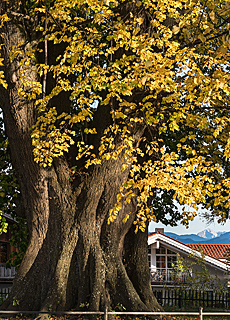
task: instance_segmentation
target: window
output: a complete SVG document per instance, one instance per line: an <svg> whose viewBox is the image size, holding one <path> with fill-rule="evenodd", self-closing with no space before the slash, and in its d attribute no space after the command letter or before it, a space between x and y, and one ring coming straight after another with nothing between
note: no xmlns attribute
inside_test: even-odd
<svg viewBox="0 0 230 320"><path fill-rule="evenodd" d="M166 248L161 246L160 247L159 249L156 249L156 254L165 254L166 252Z"/></svg>
<svg viewBox="0 0 230 320"><path fill-rule="evenodd" d="M149 269L151 269L151 248L149 245L148 250L148 257Z"/></svg>
<svg viewBox="0 0 230 320"><path fill-rule="evenodd" d="M158 281L172 281L173 275L172 276L173 268L173 264L176 262L177 258L177 254L169 249L165 248L167 247L160 246L159 249L156 249L156 259L157 277Z"/></svg>
<svg viewBox="0 0 230 320"><path fill-rule="evenodd" d="M175 264L175 263L177 259L178 258L174 255L175 256L169 256L168 254L167 259L167 268L173 269L171 268L173 268L173 264Z"/></svg>
<svg viewBox="0 0 230 320"><path fill-rule="evenodd" d="M157 269L162 268L166 268L166 263L165 265L166 259L166 257L164 256L156 256L156 265Z"/></svg>
<svg viewBox="0 0 230 320"><path fill-rule="evenodd" d="M7 261L7 244L3 243L0 243L0 263L6 263Z"/></svg>

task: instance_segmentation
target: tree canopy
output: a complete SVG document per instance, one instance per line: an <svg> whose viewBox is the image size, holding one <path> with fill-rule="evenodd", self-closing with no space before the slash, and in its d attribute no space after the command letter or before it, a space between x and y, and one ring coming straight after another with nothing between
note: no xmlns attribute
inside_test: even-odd
<svg viewBox="0 0 230 320"><path fill-rule="evenodd" d="M229 116L229 86L230 2L221 0L182 1L174 0L118 0L46 0L19 0L15 2L4 0L1 6L1 40L0 79L2 94L11 90L18 98L11 103L16 104L22 120L17 126L23 135L29 135L28 142L33 153L35 164L43 172L51 172L52 168L59 172L57 163L65 160L69 178L65 180L63 172L58 181L68 181L73 189L78 188L84 179L89 179L93 172L98 172L104 168L119 179L115 192L116 200L111 200L105 221L112 224L118 219L135 225L135 231L145 230L149 221L161 221L174 225L179 221L186 225L193 220L199 205L206 209L209 218L217 217L218 222L225 222L229 216L230 196L229 159L230 155ZM10 143L14 138L4 97L0 101L2 106ZM22 165L13 159L18 176ZM175 207L176 201L184 207L181 214ZM97 176L107 181L106 173ZM21 110L27 105L27 116ZM135 217L131 206L135 203ZM121 171L115 171L115 162ZM23 178L18 183L23 186Z"/></svg>
<svg viewBox="0 0 230 320"><path fill-rule="evenodd" d="M34 32L40 33L39 41L29 46L25 41L12 48L11 59L20 59L20 96L35 101L38 117L36 124L32 128L32 139L35 161L44 167L52 165L53 158L61 156L75 143L77 150L76 159L84 158L86 168L112 158L124 157L123 170L129 169L130 175L124 182L115 207L111 212L110 220L113 221L121 206L121 200L130 201L131 197L136 197L135 189L139 189L137 225L145 227L145 221L154 219L155 215L148 200L157 191L173 191L173 197L183 204L188 204L196 209L198 202L214 210L220 221L225 221L229 207L228 166L230 140L228 134L229 127L228 112L229 86L229 3L225 1L142 1L48 1L43 4L39 1L26 2L27 18L35 24ZM103 129L99 145L95 146L86 135L98 134L101 129L94 126L93 120L98 104L111 113L111 120ZM68 111L64 105L58 111L51 99L63 91L68 92L72 104ZM35 63L33 69L38 75L37 81L31 81L25 76L27 68L39 53L45 57L39 62ZM57 55L52 64L47 58L48 42L57 46L61 44L64 48L62 53ZM133 134L141 127L146 132L134 143ZM48 91L47 74L53 77L57 83ZM182 219L185 224L194 216L185 212ZM3 21L9 19L6 15L2 15Z"/></svg>

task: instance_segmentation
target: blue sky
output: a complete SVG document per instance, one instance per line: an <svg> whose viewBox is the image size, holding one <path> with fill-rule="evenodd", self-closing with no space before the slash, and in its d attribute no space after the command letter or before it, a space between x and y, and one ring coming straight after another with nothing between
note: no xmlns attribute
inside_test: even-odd
<svg viewBox="0 0 230 320"><path fill-rule="evenodd" d="M203 219L200 219L198 215L194 220L195 221L190 222L189 229L184 226L179 224L177 227L171 227L165 226L161 223L155 223L151 222L149 227L149 231L155 231L156 226L157 227L162 227L168 232L173 232L179 234L188 234L192 233L196 234L205 229L209 228L217 232L218 231L230 231L230 220L229 220L223 225L216 222L211 224L208 224L203 221Z"/></svg>

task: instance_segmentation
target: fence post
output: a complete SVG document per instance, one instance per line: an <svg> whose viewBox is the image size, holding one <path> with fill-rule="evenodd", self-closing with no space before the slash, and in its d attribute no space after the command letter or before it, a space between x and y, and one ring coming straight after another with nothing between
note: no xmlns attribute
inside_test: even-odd
<svg viewBox="0 0 230 320"><path fill-rule="evenodd" d="M203 313L202 315L203 308L201 307L199 307L199 320L203 320Z"/></svg>
<svg viewBox="0 0 230 320"><path fill-rule="evenodd" d="M108 320L108 307L106 304L104 307L104 320Z"/></svg>
<svg viewBox="0 0 230 320"><path fill-rule="evenodd" d="M178 306L181 310L182 304L182 296L181 289L179 289L179 297Z"/></svg>

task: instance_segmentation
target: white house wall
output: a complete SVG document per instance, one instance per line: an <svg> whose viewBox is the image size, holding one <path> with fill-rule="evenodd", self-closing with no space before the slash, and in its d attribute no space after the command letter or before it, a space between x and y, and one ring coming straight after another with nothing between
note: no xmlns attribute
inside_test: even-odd
<svg viewBox="0 0 230 320"><path fill-rule="evenodd" d="M220 281L222 284L226 284L227 281L229 276L228 275L227 271L218 269L216 267L209 265L211 264L206 264L207 272L213 277L217 277L219 282ZM188 265L190 263L194 263L192 266L193 272L197 271L198 273L202 272L202 268L195 258L187 256L183 254L184 255L180 255L184 260L188 261Z"/></svg>

